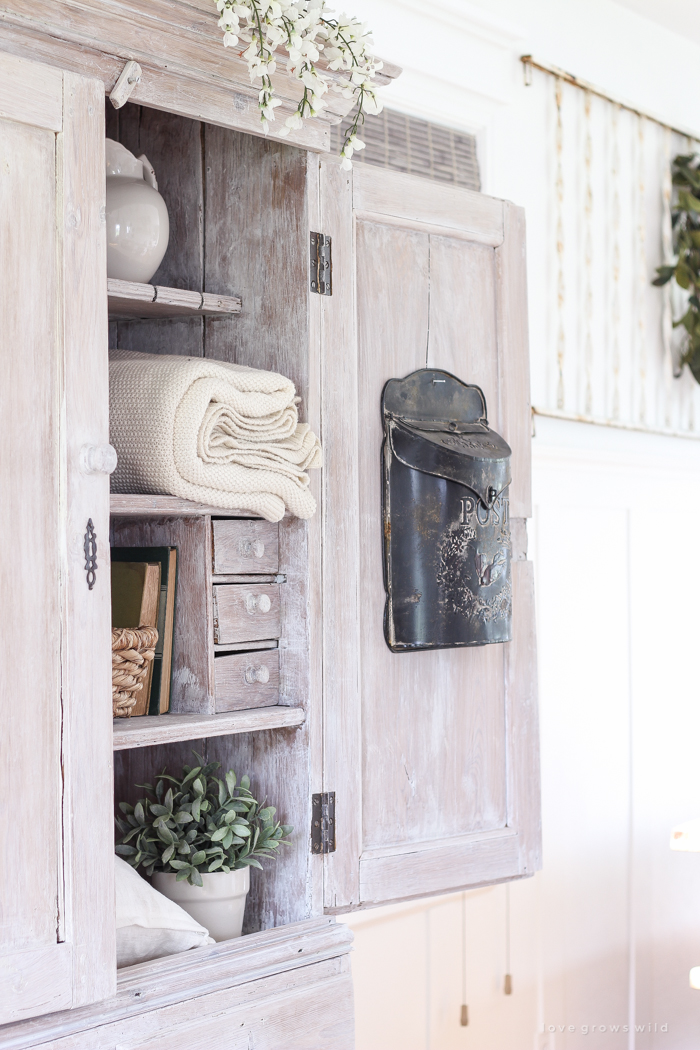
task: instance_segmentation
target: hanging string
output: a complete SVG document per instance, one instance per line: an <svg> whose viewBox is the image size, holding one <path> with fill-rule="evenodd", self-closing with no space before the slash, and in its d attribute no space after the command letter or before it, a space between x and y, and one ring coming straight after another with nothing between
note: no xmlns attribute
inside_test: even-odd
<svg viewBox="0 0 700 1050"><path fill-rule="evenodd" d="M462 892L461 898L462 916L462 1002L460 1016L460 1026L468 1026L467 985L467 976L466 972L467 960L466 937L466 893Z"/></svg>
<svg viewBox="0 0 700 1050"><path fill-rule="evenodd" d="M510 885L506 883L505 890L505 957L506 963L505 967L504 990L504 995L512 995L511 958L511 933L510 910Z"/></svg>

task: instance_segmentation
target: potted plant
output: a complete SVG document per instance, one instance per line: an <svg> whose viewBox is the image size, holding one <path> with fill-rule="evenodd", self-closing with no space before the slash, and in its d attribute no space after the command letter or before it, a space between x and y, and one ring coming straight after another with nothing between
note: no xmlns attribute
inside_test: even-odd
<svg viewBox="0 0 700 1050"><path fill-rule="evenodd" d="M212 775L221 763L207 763L193 751L198 764L193 767L184 765L180 780L164 771L153 786L149 784L136 785L148 793L133 806L125 802L118 804L124 818L115 818L122 836L115 851L135 868L143 867L156 889L178 904L208 930L216 941L240 936L251 867L263 868L258 858L275 856L280 845L288 843L292 827L275 822L275 808L260 803L253 797L247 775L238 780L231 769L222 780Z"/></svg>

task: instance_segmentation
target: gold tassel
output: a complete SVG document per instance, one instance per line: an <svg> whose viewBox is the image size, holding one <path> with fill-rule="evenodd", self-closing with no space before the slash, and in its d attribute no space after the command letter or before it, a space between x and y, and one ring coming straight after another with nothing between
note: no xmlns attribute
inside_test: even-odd
<svg viewBox="0 0 700 1050"><path fill-rule="evenodd" d="M460 1021L461 1026L468 1026L468 1007L466 1004L462 1004L461 1008L461 1012Z"/></svg>
<svg viewBox="0 0 700 1050"><path fill-rule="evenodd" d="M504 995L512 995L512 978L510 974L506 974L504 982Z"/></svg>

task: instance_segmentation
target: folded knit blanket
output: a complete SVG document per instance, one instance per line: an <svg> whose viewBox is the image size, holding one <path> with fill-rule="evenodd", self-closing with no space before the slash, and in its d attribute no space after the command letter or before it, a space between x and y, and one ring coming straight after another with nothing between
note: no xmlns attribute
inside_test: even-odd
<svg viewBox="0 0 700 1050"><path fill-rule="evenodd" d="M225 509L245 509L275 522L282 518L286 509L300 518L311 518L317 506L309 491L307 469L321 466L321 448L309 425L299 423L294 385L290 380L276 373L205 359L114 350L110 352L110 440L118 455L118 465L112 477L112 491L173 495Z"/></svg>

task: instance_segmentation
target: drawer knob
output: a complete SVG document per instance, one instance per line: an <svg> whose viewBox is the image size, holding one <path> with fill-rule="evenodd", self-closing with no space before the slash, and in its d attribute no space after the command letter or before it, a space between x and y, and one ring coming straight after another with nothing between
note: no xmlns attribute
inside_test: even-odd
<svg viewBox="0 0 700 1050"><path fill-rule="evenodd" d="M244 557L249 557L262 558L265 552L265 546L263 542L259 540L248 540L239 544L239 553Z"/></svg>
<svg viewBox="0 0 700 1050"><path fill-rule="evenodd" d="M248 614L253 615L257 612L268 613L271 608L271 602L270 597L266 594L262 594L257 596L251 593L245 594L245 603Z"/></svg>
<svg viewBox="0 0 700 1050"><path fill-rule="evenodd" d="M250 666L246 668L244 677L247 684L254 684L256 683L265 684L269 682L270 674L268 667L264 665L257 668Z"/></svg>

